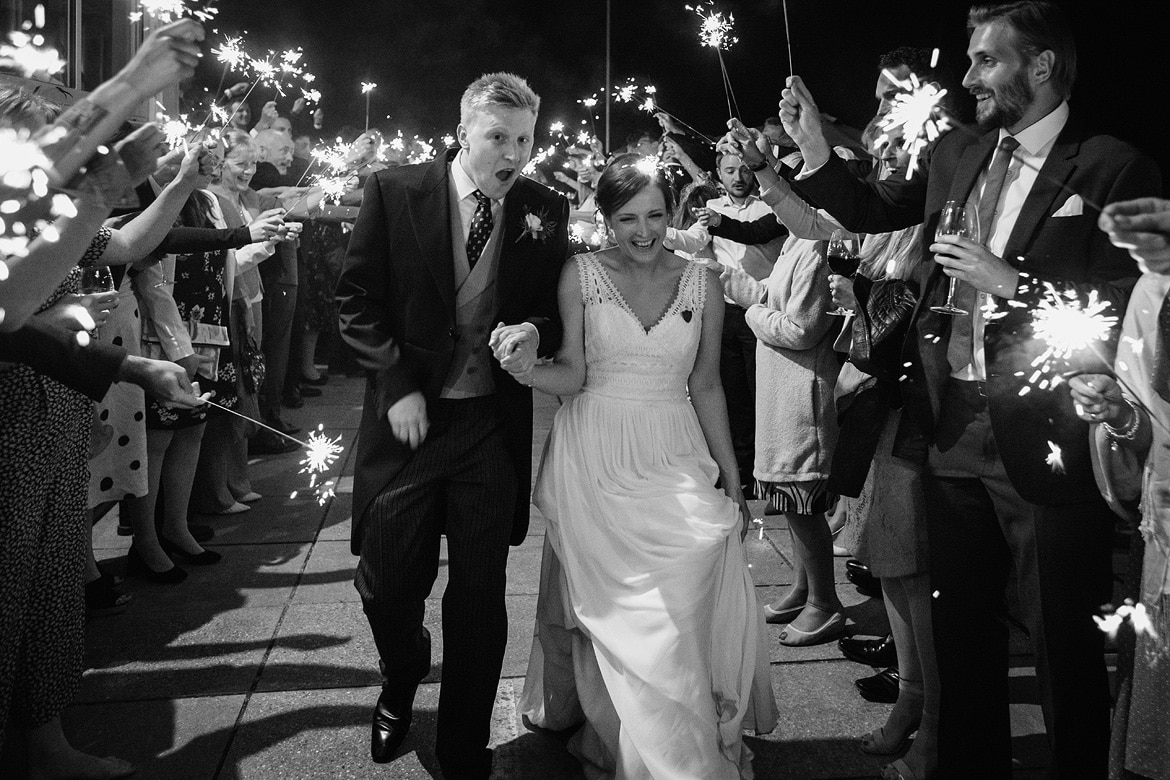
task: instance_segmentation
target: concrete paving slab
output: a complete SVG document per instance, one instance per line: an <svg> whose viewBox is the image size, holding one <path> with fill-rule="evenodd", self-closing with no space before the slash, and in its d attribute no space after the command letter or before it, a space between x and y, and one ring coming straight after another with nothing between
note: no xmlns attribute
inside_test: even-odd
<svg viewBox="0 0 1170 780"><path fill-rule="evenodd" d="M214 544L221 545L269 543L312 542L321 528L322 512L315 497L306 487L307 481L302 474L292 478L287 474L274 474L269 477L252 478L252 486L265 497L252 504L250 511L229 515L198 514L196 522L208 524L216 530ZM296 461L287 467L295 473ZM296 498L289 498L295 490Z"/></svg>
<svg viewBox="0 0 1170 780"><path fill-rule="evenodd" d="M319 540L332 541L347 541L351 540L353 498L351 493L339 493L332 498L324 508L323 521L317 537Z"/></svg>
<svg viewBox="0 0 1170 780"><path fill-rule="evenodd" d="M378 656L361 604L356 602L322 604L292 604L281 623L276 643L265 665L258 688L265 691L305 689L315 687L350 687L380 684L381 678L377 665ZM535 596L508 596L509 635L501 677L524 677L531 647L536 600ZM441 676L443 637L440 599L428 599L424 623L432 637L432 669L426 681L438 681ZM296 637L314 637L320 646L308 646L303 642L294 641Z"/></svg>
<svg viewBox="0 0 1170 780"><path fill-rule="evenodd" d="M130 608L142 613L183 610L194 596L204 608L218 607L222 609L283 605L289 598L304 566L309 549L308 544L219 545L212 542L207 547L224 555L219 563L209 566L183 565L190 577L178 586L158 586L133 578L129 579L125 587L133 596ZM111 569L124 566L124 558L110 557ZM111 550L97 554L100 561Z"/></svg>
<svg viewBox="0 0 1170 780"><path fill-rule="evenodd" d="M271 644L283 608L277 606L223 610L203 604L194 591L187 608L143 614L132 609L91 624L87 636L86 669L77 702L118 701L242 693L248 691ZM285 642L305 640L286 637Z"/></svg>
<svg viewBox="0 0 1170 780"><path fill-rule="evenodd" d="M79 749L98 755L115 755L131 762L137 767L136 777L175 780L202 780L213 777L230 741L245 699L243 695L72 705L63 715L63 724L71 743Z"/></svg>

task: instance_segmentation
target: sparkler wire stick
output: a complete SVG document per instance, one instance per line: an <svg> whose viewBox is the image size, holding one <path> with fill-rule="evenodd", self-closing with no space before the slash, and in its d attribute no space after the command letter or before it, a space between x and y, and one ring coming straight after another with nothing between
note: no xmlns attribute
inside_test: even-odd
<svg viewBox="0 0 1170 780"><path fill-rule="evenodd" d="M240 418L256 424L297 444L306 448L311 447L308 443L298 439L282 431L272 427L260 421L238 412L223 406L211 400L207 400L206 403Z"/></svg>
<svg viewBox="0 0 1170 780"><path fill-rule="evenodd" d="M721 49L717 49L718 60L720 65L730 117L739 117L739 112L737 101L736 101L728 72L723 58Z"/></svg>
<svg viewBox="0 0 1170 780"><path fill-rule="evenodd" d="M782 4L785 27L787 50L789 69L789 75L794 75L792 51L790 32L790 28L787 7L787 1L783 0Z"/></svg>

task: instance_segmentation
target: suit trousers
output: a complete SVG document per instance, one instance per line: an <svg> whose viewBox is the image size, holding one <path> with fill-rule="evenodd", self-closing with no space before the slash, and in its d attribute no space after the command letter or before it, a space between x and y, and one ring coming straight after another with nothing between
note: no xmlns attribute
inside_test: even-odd
<svg viewBox="0 0 1170 780"><path fill-rule="evenodd" d="M726 400L731 437L742 484L753 484L755 450L754 439L755 435L756 337L746 322L746 309L726 302L722 333L720 363L720 376Z"/></svg>
<svg viewBox="0 0 1170 780"><path fill-rule="evenodd" d="M506 567L517 485L498 427L495 396L481 398L439 401L427 408L431 425L426 439L370 506L365 517L355 584L371 627L388 685L404 687L417 683L430 670L429 635L423 625L425 602L437 575L441 534L447 536L449 581L442 599L443 652L436 746L438 760L446 778L488 778L492 757L487 747L491 719L508 632L505 601Z"/></svg>
<svg viewBox="0 0 1170 780"><path fill-rule="evenodd" d="M278 283L266 285L262 305L262 346L265 362L265 381L259 397L262 415L268 423L279 417L282 396L290 358L293 322L297 297L297 286Z"/></svg>
<svg viewBox="0 0 1170 780"><path fill-rule="evenodd" d="M1012 774L1008 673L1009 659L1006 588L1013 567L1018 578L1021 609L1033 638L1037 673L1051 756L1048 778L1106 777L1110 699L1104 659L1104 641L1092 618L1111 595L1111 520L1104 501L1063 505L1038 505L1025 502L1011 484L998 453L1011 442L997 442L991 428L982 382L948 381L924 483L930 554L930 574L935 591L932 613L941 687L939 734L939 776L949 778L1010 778Z"/></svg>

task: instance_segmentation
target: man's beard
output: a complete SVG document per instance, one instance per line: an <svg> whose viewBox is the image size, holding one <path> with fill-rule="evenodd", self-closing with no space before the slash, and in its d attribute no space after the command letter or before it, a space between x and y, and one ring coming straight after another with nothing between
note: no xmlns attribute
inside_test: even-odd
<svg viewBox="0 0 1170 780"><path fill-rule="evenodd" d="M977 116L980 127L986 130L1001 128L1008 128L1019 122L1035 98L1035 91L1030 82L1025 68L1021 68L1006 84L994 90L993 95L990 99L994 102L991 112L985 116Z"/></svg>

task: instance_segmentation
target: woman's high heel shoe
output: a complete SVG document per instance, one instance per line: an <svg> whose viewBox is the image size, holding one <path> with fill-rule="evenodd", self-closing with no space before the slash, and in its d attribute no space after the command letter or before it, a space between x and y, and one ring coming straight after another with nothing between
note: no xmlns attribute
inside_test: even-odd
<svg viewBox="0 0 1170 780"><path fill-rule="evenodd" d="M206 549L199 553L191 553L184 550L169 540L159 535L158 540L161 547L171 558L178 558L186 563L196 565L211 565L219 562L222 558L220 553Z"/></svg>
<svg viewBox="0 0 1170 780"><path fill-rule="evenodd" d="M161 572L152 570L132 544L128 551L126 560L127 562L127 574L158 584L178 584L187 578L187 572L176 565L169 569Z"/></svg>

